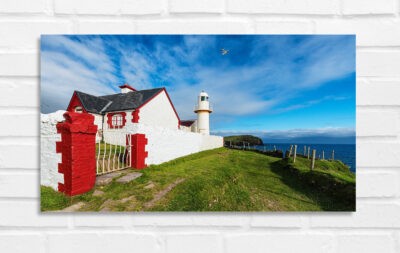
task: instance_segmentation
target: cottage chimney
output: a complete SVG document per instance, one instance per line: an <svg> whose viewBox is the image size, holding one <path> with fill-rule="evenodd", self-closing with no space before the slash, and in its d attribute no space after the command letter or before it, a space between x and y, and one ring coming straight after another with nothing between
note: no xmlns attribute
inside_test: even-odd
<svg viewBox="0 0 400 253"><path fill-rule="evenodd" d="M121 93L126 93L130 92L135 91L137 90L127 84L125 84L118 87L121 89Z"/></svg>

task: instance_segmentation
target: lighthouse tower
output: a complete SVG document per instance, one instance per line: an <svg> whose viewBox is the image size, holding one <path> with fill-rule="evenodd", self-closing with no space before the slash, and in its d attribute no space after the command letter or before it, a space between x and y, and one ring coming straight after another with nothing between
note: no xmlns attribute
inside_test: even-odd
<svg viewBox="0 0 400 253"><path fill-rule="evenodd" d="M197 113L197 132L209 135L209 115L212 111L212 109L209 103L209 97L207 93L203 91L199 93L197 104L195 107L194 112Z"/></svg>

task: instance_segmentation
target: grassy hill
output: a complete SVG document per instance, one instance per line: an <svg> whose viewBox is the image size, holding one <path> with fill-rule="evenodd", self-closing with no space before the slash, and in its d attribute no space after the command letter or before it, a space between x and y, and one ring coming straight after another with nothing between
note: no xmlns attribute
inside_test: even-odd
<svg viewBox="0 0 400 253"><path fill-rule="evenodd" d="M243 145L243 142L250 143L250 145L263 145L263 143L262 139L258 138L258 137L250 135L238 135L234 136L228 136L224 137L224 142L229 144L231 141L232 145Z"/></svg>
<svg viewBox="0 0 400 253"><path fill-rule="evenodd" d="M42 187L42 198L41 207L42 211L51 210L58 210L77 202L85 202L80 211L99 211L106 202L111 200L118 204L111 206L111 211L318 211L322 210L329 211L345 210L350 211L355 209L355 177L342 162L316 161L316 167L314 171L309 171L309 161L305 158L298 157L294 165L290 159L284 159L267 156L258 152L234 150L221 148L194 154L165 163L144 169L141 177L127 184L122 184L115 181L105 186L96 186L96 189L105 192L100 196L93 196L93 190L80 196L70 198L58 193L47 187Z"/></svg>

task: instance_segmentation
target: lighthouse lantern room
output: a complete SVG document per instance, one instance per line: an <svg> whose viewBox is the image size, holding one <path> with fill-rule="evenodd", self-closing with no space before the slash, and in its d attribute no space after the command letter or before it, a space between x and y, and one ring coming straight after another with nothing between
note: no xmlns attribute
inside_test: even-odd
<svg viewBox="0 0 400 253"><path fill-rule="evenodd" d="M209 135L209 115L212 111L212 109L209 102L209 97L207 93L203 91L199 93L197 104L194 111L197 115L197 132Z"/></svg>

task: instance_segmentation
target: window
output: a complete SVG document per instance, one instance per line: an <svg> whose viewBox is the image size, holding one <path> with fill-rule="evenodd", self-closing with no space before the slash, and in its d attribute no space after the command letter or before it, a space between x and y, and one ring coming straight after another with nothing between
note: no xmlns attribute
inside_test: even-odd
<svg viewBox="0 0 400 253"><path fill-rule="evenodd" d="M121 114L116 114L112 116L112 126L115 127L122 127L123 125L123 118Z"/></svg>
<svg viewBox="0 0 400 253"><path fill-rule="evenodd" d="M75 112L80 113L84 112L83 111L83 108L80 106L76 106L75 108Z"/></svg>
<svg viewBox="0 0 400 253"><path fill-rule="evenodd" d="M124 127L126 122L126 113L124 112L113 112L111 113L107 113L107 123L110 129L119 129Z"/></svg>
<svg viewBox="0 0 400 253"><path fill-rule="evenodd" d="M201 101L205 101L206 99L206 97L205 96L201 96Z"/></svg>

